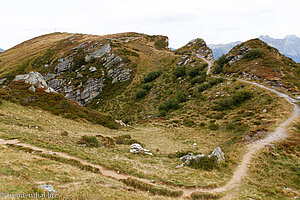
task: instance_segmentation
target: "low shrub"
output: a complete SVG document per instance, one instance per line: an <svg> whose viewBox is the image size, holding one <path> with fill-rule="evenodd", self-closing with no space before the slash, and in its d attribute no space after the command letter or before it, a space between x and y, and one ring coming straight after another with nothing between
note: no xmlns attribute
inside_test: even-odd
<svg viewBox="0 0 300 200"><path fill-rule="evenodd" d="M194 77L191 81L191 85L192 83L193 85L197 83L204 83L206 80L206 76L198 76Z"/></svg>
<svg viewBox="0 0 300 200"><path fill-rule="evenodd" d="M208 128L211 130L218 130L219 129L219 125L214 123L210 123L212 124L209 124Z"/></svg>
<svg viewBox="0 0 300 200"><path fill-rule="evenodd" d="M138 140L132 139L130 135L126 134L127 135L123 135L115 137L115 140L116 144L120 144L129 145L136 143L140 143L137 141Z"/></svg>
<svg viewBox="0 0 300 200"><path fill-rule="evenodd" d="M136 94L136 99L140 99L144 98L147 94L147 90L145 89L141 89L137 91Z"/></svg>
<svg viewBox="0 0 300 200"><path fill-rule="evenodd" d="M193 127L195 124L195 122L189 119L184 119L183 122L184 126L191 127Z"/></svg>
<svg viewBox="0 0 300 200"><path fill-rule="evenodd" d="M202 72L203 71L206 66L207 68L207 63L203 64L199 65L201 66L197 66L191 69L188 73L188 75L192 78L193 78L199 75L201 71Z"/></svg>
<svg viewBox="0 0 300 200"><path fill-rule="evenodd" d="M198 91L201 92L202 92L209 88L211 86L207 83L202 83L202 84L198 86Z"/></svg>
<svg viewBox="0 0 300 200"><path fill-rule="evenodd" d="M162 71L153 71L151 72L147 75L144 77L144 83L150 82L153 81L160 76L161 72Z"/></svg>
<svg viewBox="0 0 300 200"><path fill-rule="evenodd" d="M254 48L256 49L249 50L244 56L245 59L249 61L256 59L257 59L263 56L263 52L264 53L262 49L258 48Z"/></svg>
<svg viewBox="0 0 300 200"><path fill-rule="evenodd" d="M194 192L193 194L192 192L191 198L194 200L216 200L221 198L221 195L212 194L208 193Z"/></svg>
<svg viewBox="0 0 300 200"><path fill-rule="evenodd" d="M242 90L243 91L239 91L235 93L232 97L232 98L234 101L236 105L241 103L251 98L252 97L252 93L250 91Z"/></svg>
<svg viewBox="0 0 300 200"><path fill-rule="evenodd" d="M178 66L178 67L174 69L173 73L177 79L178 78L184 76L186 73L186 67L184 66Z"/></svg>
<svg viewBox="0 0 300 200"><path fill-rule="evenodd" d="M186 101L186 97L184 93L181 91L179 91L176 96L176 98L179 103L184 102Z"/></svg>
<svg viewBox="0 0 300 200"><path fill-rule="evenodd" d="M77 143L78 144L84 144L88 147L99 147L100 145L99 141L98 140L95 136L90 136L84 135L84 137L83 135Z"/></svg>
<svg viewBox="0 0 300 200"><path fill-rule="evenodd" d="M148 91L152 88L152 85L150 84L144 84L142 87L142 89L144 89Z"/></svg>
<svg viewBox="0 0 300 200"><path fill-rule="evenodd" d="M124 117L123 121L122 119L123 123L127 124L132 120L128 117Z"/></svg>
<svg viewBox="0 0 300 200"><path fill-rule="evenodd" d="M189 166L193 168L198 169L200 168L206 170L212 170L216 168L217 168L218 165L217 158L216 156L207 157L209 156L204 156L202 157L201 157L196 160L197 159L192 159L188 165Z"/></svg>

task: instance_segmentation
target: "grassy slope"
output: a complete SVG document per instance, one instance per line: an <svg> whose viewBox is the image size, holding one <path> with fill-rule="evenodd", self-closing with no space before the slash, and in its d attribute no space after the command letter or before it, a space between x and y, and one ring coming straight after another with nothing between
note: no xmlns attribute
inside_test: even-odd
<svg viewBox="0 0 300 200"><path fill-rule="evenodd" d="M241 74L244 72L249 75L250 74L255 75L258 79L262 81L265 79L271 81L277 81L281 82L284 86L290 90L290 92L294 92L299 93L300 89L300 65L296 63L289 58L279 53L278 50L257 39L253 39L238 45L231 50L227 55L237 55L237 52L243 47L249 47L253 49L260 49L263 51L263 55L259 58L250 60L244 59L234 63L232 65L226 64L223 69L226 74L234 73Z"/></svg>
<svg viewBox="0 0 300 200"><path fill-rule="evenodd" d="M280 200L287 199L299 199L300 183L300 176L299 171L300 157L299 153L300 147L300 140L299 136L300 132L300 119L299 117L288 130L288 137L287 139L272 146L266 147L258 154L257 159L254 159L249 173L249 177L247 177L237 198L238 199L242 199L251 198L259 200L268 199L276 199Z"/></svg>
<svg viewBox="0 0 300 200"><path fill-rule="evenodd" d="M105 166L111 168L127 173L181 185L197 185L207 187L211 187L222 185L228 180L233 169L241 155L244 144L244 134L254 134L263 127L272 127L286 113L278 112L281 110L288 110L289 108L282 100L257 88L253 88L258 95L252 100L243 104L239 110L236 109L224 111L227 113L226 118L217 120L214 122L220 126L219 131L212 131L205 127L200 127L188 128L180 125L177 121L171 120L167 122L173 127L169 128L159 126L159 124L165 124L165 121L156 120L142 126L125 130L114 131L99 126L81 122L77 122L49 114L43 111L26 107L22 107L5 101L1 107L1 123L0 125L1 137L8 138L17 138L23 141L39 146L66 152ZM183 150L197 152L208 153L217 146L221 146L226 155L227 161L221 168L210 171L198 170L187 167L176 169L175 166L179 164L178 158L169 158L168 154ZM115 136L129 134L135 139L143 144L154 153L154 157L134 155L129 153L129 146L119 145L112 149L103 147L99 148L90 148L78 147L76 144L80 137L85 134L90 135L95 135L99 134L113 138ZM268 113L261 114L264 103L263 99L277 99L268 103ZM260 124L253 133L247 128L247 124L252 125L259 118ZM234 125L233 130L226 130L227 122L232 122ZM61 136L62 131L66 131L70 133L69 137ZM236 82L231 86L238 85L241 83ZM204 118L203 121L207 122L209 118ZM187 138L191 142L184 142ZM197 143L196 147L192 144Z"/></svg>

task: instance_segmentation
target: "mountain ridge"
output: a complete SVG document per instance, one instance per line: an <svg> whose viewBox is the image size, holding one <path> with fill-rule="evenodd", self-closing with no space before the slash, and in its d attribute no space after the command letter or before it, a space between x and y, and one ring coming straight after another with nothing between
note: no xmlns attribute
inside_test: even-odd
<svg viewBox="0 0 300 200"><path fill-rule="evenodd" d="M258 38L265 42L269 45L274 47L279 50L279 52L290 58L294 60L295 62L300 63L300 38L295 35L288 35L281 39L279 39L273 38L267 35L264 36L262 35L258 37ZM237 42L233 42L225 44L208 44L208 46L212 49L214 54L214 58L217 59L223 55L223 54L227 54L234 46L239 44L243 42L240 41L235 41Z"/></svg>

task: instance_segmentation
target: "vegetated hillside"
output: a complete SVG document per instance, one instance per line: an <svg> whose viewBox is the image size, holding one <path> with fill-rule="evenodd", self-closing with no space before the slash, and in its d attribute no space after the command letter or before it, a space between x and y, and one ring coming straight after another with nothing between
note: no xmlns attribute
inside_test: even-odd
<svg viewBox="0 0 300 200"><path fill-rule="evenodd" d="M299 94L300 88L300 65L296 63L291 59L279 53L277 49L268 45L264 42L258 39L253 39L236 46L225 56L220 58L218 62L219 63L215 68L215 74L222 71L225 73L230 75L241 76L251 79L264 82L267 84L295 95Z"/></svg>

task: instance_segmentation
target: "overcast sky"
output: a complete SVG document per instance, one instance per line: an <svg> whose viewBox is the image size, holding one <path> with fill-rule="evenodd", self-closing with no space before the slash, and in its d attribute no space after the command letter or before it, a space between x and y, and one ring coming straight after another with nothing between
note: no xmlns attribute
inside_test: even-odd
<svg viewBox="0 0 300 200"><path fill-rule="evenodd" d="M104 0L0 0L0 12L1 16L0 25L1 29L0 36L0 48L7 49L33 37L53 32L60 32L81 33L101 35L130 31L151 34L159 34L168 36L170 40L170 47L177 48L184 45L189 41L195 38L202 38L208 43L226 43L239 40L243 41L263 35L269 35L276 38L281 38L287 35L295 35L300 36L300 27L299 23L300 15L300 0Z"/></svg>

